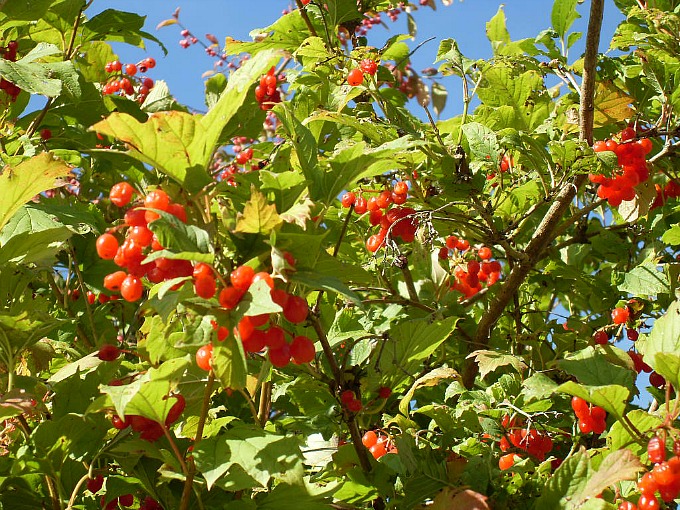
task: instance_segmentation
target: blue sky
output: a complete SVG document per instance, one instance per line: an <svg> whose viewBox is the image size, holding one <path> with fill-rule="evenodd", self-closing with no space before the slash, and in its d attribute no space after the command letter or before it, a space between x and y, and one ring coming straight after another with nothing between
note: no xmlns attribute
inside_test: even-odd
<svg viewBox="0 0 680 510"><path fill-rule="evenodd" d="M121 45L115 48L123 62L135 62L148 55L154 56L159 64L149 75L155 79L164 79L179 101L199 110L203 108L203 73L212 69L213 60L205 54L203 48L197 45L184 49L179 46L180 30L176 25L156 30L156 24L171 17L175 8L180 7L180 21L195 34L202 37L207 33L214 34L221 43L228 36L249 40L249 33L252 29L265 27L273 23L292 2L275 0L180 0L171 3L166 0L96 0L89 11L90 16L109 8L133 12L147 16L146 29L160 39L170 52L166 58L155 44L148 44L147 50L134 49ZM414 13L418 28L416 40L410 43L412 48L426 39L435 38L418 49L413 58L416 71L433 65L440 40L447 38L456 39L463 54L471 58L490 57L491 47L485 35L485 24L497 11L501 3L495 0L454 0L452 5L445 7L437 0L438 6L436 11L424 6ZM552 2L548 0L507 0L504 5L512 40L535 36L542 30L550 27ZM378 26L369 32L369 44L378 47L390 36L407 32L405 15L394 24L385 17L389 30ZM612 0L607 0L601 49L604 51L621 17ZM460 113L460 90L458 79L448 77L443 83L449 90L449 99L443 114L444 118ZM576 21L571 30L585 32L588 2L578 6L584 17ZM571 56L574 61L582 50L582 45L576 45Z"/></svg>

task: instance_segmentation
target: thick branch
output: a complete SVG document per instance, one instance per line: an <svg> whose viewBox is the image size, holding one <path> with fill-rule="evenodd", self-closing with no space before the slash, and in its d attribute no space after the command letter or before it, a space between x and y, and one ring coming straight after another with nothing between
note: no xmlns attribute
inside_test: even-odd
<svg viewBox="0 0 680 510"><path fill-rule="evenodd" d="M532 269L542 257L545 249L554 238L556 229L559 223L579 189L586 180L586 175L578 175L571 182L564 185L559 191L544 218L538 226L531 240L524 251L528 257L516 264L492 300L488 308L480 320L472 345L473 349L484 348L488 343L492 328ZM584 61L583 79L581 89L580 122L580 139L592 144L592 138L594 111L594 96L596 65L604 5L604 0L591 0L591 6ZM467 387L471 387L478 372L478 365L470 360L463 374L463 384Z"/></svg>

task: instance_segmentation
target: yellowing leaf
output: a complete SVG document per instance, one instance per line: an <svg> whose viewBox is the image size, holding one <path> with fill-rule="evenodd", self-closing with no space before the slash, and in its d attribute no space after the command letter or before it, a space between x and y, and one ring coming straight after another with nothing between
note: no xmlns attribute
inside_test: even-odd
<svg viewBox="0 0 680 510"><path fill-rule="evenodd" d="M4 167L0 176L0 231L19 208L32 199L35 195L59 185L56 179L67 175L70 170L69 166L61 160L55 158L51 153L44 152L22 162L15 167L8 166Z"/></svg>
<svg viewBox="0 0 680 510"><path fill-rule="evenodd" d="M617 123L629 118L633 116L634 110L631 105L634 101L630 96L624 93L617 88L610 82L598 82L596 88L594 102L595 109L594 122L595 127L600 127Z"/></svg>
<svg viewBox="0 0 680 510"><path fill-rule="evenodd" d="M408 416L409 405L417 389L421 387L435 386L443 380L456 379L460 376L455 370L443 367L435 369L424 375L416 380L408 391L401 400L399 406L400 411L405 415Z"/></svg>
<svg viewBox="0 0 680 510"><path fill-rule="evenodd" d="M172 19L167 19L160 22L156 27L157 30L164 27L173 25L178 23L178 19L170 18Z"/></svg>
<svg viewBox="0 0 680 510"><path fill-rule="evenodd" d="M238 213L235 232L246 233L256 233L267 234L279 226L283 221L280 215L277 213L275 205L268 203L264 195L255 189L255 187L251 187L251 198L245 205L243 213Z"/></svg>
<svg viewBox="0 0 680 510"><path fill-rule="evenodd" d="M488 498L482 494L469 489L458 491L458 489L448 487L443 489L434 499L432 505L420 507L432 510L488 510L490 508L486 502Z"/></svg>
<svg viewBox="0 0 680 510"><path fill-rule="evenodd" d="M280 215L282 220L288 223L294 223L301 227L303 230L306 229L306 221L311 218L311 209L314 205L314 203L306 197L303 201L295 204L286 211Z"/></svg>

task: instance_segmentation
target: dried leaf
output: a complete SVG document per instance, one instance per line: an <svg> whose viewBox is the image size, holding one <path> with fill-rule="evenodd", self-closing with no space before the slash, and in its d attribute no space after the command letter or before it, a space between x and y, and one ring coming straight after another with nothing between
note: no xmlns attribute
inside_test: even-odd
<svg viewBox="0 0 680 510"><path fill-rule="evenodd" d="M157 30L164 27L173 25L178 23L177 19L171 18L172 19L167 19L160 22L156 27Z"/></svg>
<svg viewBox="0 0 680 510"><path fill-rule="evenodd" d="M618 123L633 116L634 110L631 105L635 101L631 97L620 90L610 82L598 82L596 88L594 101L595 109L594 122L595 128Z"/></svg>
<svg viewBox="0 0 680 510"><path fill-rule="evenodd" d="M489 510L490 508L486 502L488 498L481 494L469 489L458 492L456 488L445 488L434 499L433 504L426 507L421 507L430 510Z"/></svg>

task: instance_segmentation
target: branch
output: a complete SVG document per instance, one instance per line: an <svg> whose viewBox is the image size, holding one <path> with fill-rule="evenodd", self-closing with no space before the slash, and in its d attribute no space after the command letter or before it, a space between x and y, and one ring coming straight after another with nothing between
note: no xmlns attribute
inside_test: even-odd
<svg viewBox="0 0 680 510"><path fill-rule="evenodd" d="M587 177L583 175L577 175L572 182L566 184L560 189L545 216L538 226L525 250L526 259L518 261L497 293L479 322L473 341L472 349L481 349L488 345L492 328L532 269L541 258L545 249L554 238L555 229L574 198L578 190L584 183ZM595 73L605 0L592 0L585 51L583 77L581 91L579 138L592 145L594 109ZM478 366L474 361L469 360L463 374L462 382L467 388L471 387L478 372Z"/></svg>

